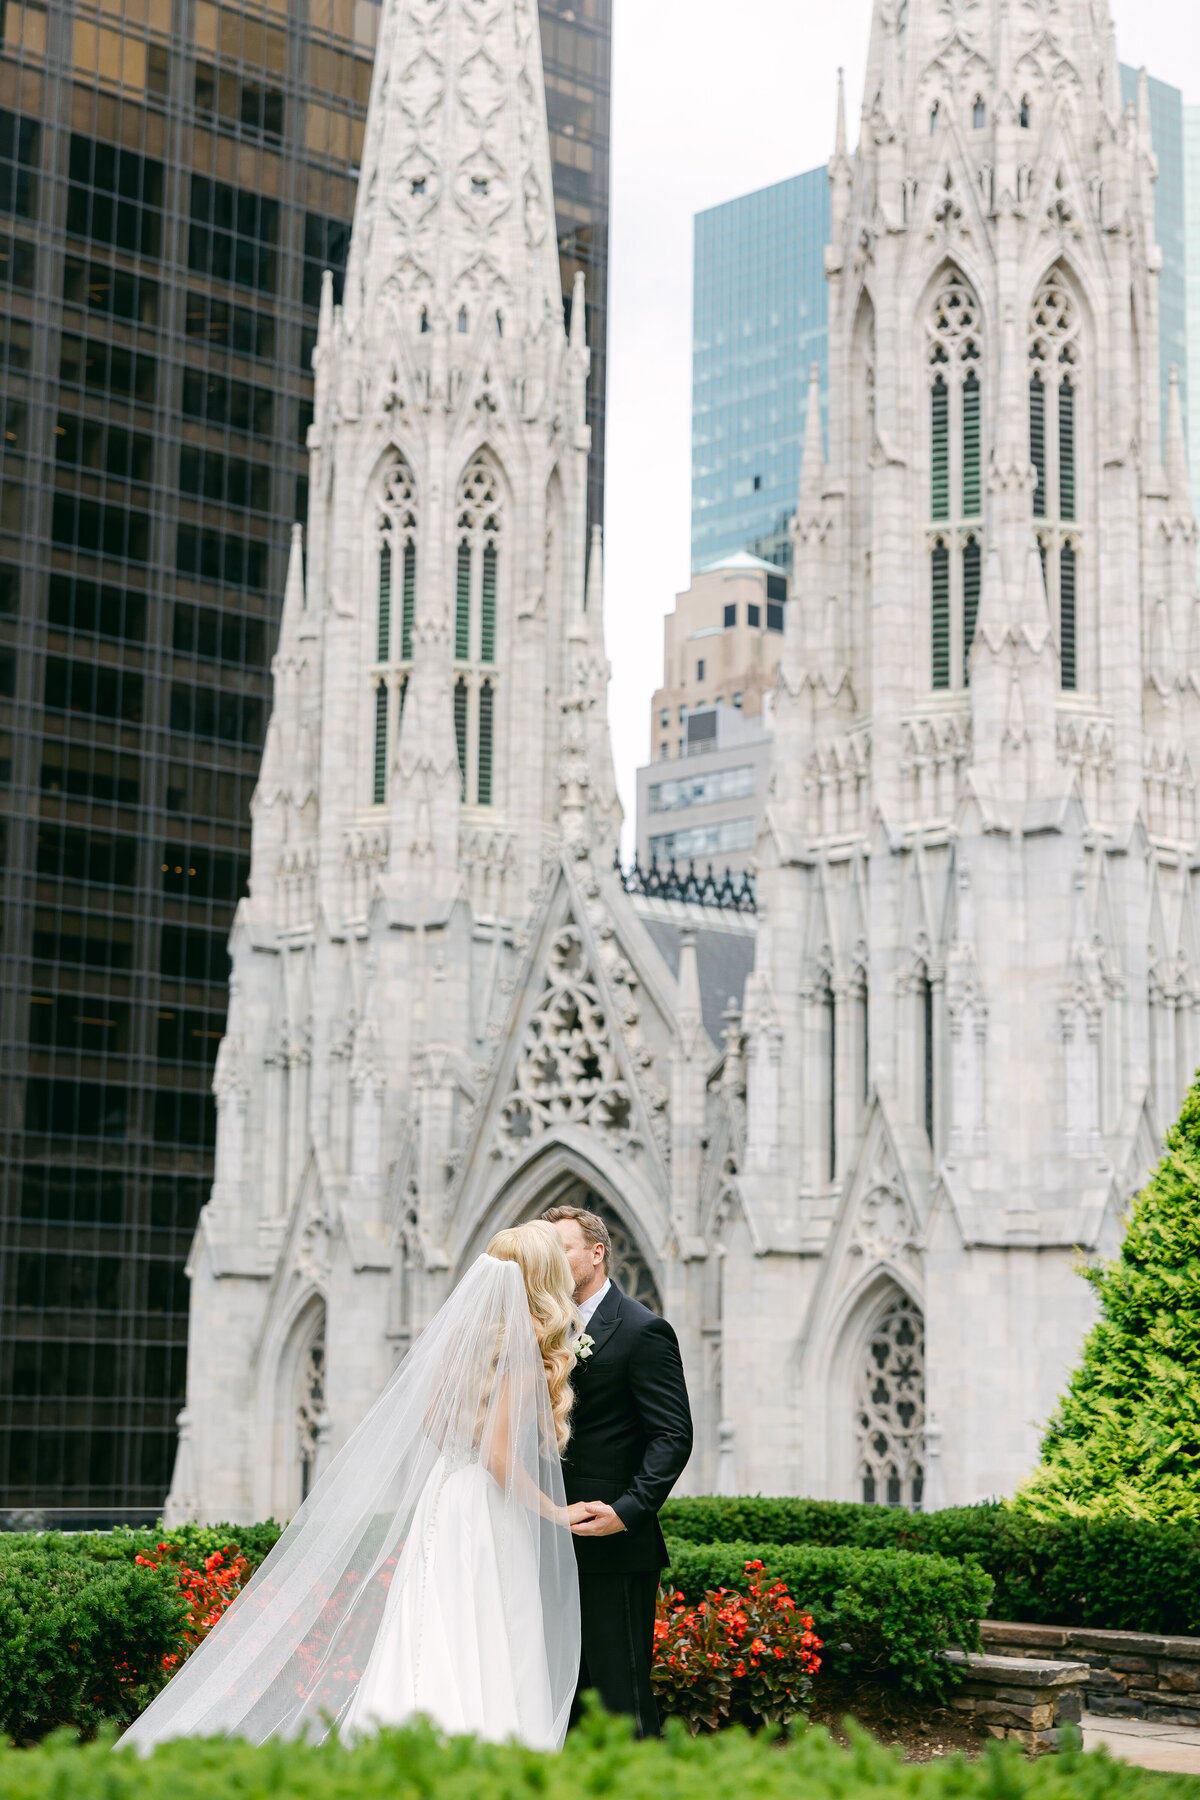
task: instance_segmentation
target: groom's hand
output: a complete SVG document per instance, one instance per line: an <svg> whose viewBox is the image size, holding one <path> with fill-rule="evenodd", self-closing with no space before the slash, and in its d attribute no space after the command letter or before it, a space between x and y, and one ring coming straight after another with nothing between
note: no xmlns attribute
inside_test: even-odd
<svg viewBox="0 0 1200 1800"><path fill-rule="evenodd" d="M590 1503L582 1502L578 1502L569 1504L566 1510L567 1524L572 1528L578 1523L589 1518L591 1514L591 1508Z"/></svg>
<svg viewBox="0 0 1200 1800"><path fill-rule="evenodd" d="M621 1519L612 1506L600 1501L577 1504L570 1509L573 1515L578 1509L583 1515L578 1522L572 1524L572 1535L588 1537L601 1537L622 1532L626 1529Z"/></svg>

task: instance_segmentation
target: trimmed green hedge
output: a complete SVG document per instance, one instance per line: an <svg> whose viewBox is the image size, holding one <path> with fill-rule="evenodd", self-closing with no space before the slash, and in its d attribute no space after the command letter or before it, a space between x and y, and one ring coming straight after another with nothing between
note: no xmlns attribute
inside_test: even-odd
<svg viewBox="0 0 1200 1800"><path fill-rule="evenodd" d="M0 1752L0 1791L9 1800L227 1800L232 1794L255 1800L549 1800L620 1795L622 1800L1197 1800L1200 1784L1193 1778L1156 1775L1115 1762L1102 1753L1067 1752L1029 1764L1012 1745L989 1745L981 1761L969 1766L957 1757L908 1766L855 1729L850 1749L839 1748L820 1730L800 1734L781 1746L767 1734L752 1738L739 1730L693 1739L676 1723L663 1742L633 1743L621 1723L591 1716L558 1756L460 1739L443 1744L427 1728L385 1733L349 1752L332 1743L319 1747L274 1743L259 1747L213 1739L167 1745L144 1762L131 1753L112 1755L105 1744L79 1748L56 1742L34 1752Z"/></svg>
<svg viewBox="0 0 1200 1800"><path fill-rule="evenodd" d="M18 1742L36 1739L59 1726L70 1725L87 1735L107 1720L133 1721L163 1683L162 1657L177 1649L186 1603L173 1583L123 1560L97 1562L74 1551L67 1540L0 1537L0 1731Z"/></svg>
<svg viewBox="0 0 1200 1800"><path fill-rule="evenodd" d="M1181 1635L1200 1635L1200 1528L1191 1524L1166 1524L1136 1519L1038 1521L1020 1510L996 1503L917 1514L876 1505L771 1498L671 1499L662 1512L663 1529L673 1538L695 1542L742 1540L763 1544L892 1548L978 1561L996 1583L990 1615L1002 1619Z"/></svg>
<svg viewBox="0 0 1200 1800"><path fill-rule="evenodd" d="M948 1648L979 1649L979 1618L987 1611L993 1584L973 1562L965 1565L941 1557L900 1551L741 1542L698 1544L668 1537L671 1565L663 1575L693 1601L716 1587L743 1588L746 1562L761 1559L773 1576L786 1581L796 1604L813 1615L816 1632L824 1640L823 1661L864 1674L886 1675L919 1693L943 1693L954 1679L939 1653Z"/></svg>

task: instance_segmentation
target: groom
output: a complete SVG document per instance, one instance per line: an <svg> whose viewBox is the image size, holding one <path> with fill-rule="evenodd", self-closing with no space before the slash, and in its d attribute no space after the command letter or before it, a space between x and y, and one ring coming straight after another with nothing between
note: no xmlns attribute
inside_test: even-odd
<svg viewBox="0 0 1200 1800"><path fill-rule="evenodd" d="M566 1495L572 1511L580 1587L582 1655L573 1719L579 1715L579 1694L595 1687L609 1712L632 1715L638 1737L659 1735L659 1723L650 1677L659 1572L668 1559L657 1514L688 1461L692 1446L692 1421L676 1335L666 1321L620 1291L609 1278L611 1244L604 1220L584 1209L563 1206L542 1215L559 1231L575 1282L574 1298L583 1320L581 1352L572 1377L575 1394L571 1438L563 1461Z"/></svg>

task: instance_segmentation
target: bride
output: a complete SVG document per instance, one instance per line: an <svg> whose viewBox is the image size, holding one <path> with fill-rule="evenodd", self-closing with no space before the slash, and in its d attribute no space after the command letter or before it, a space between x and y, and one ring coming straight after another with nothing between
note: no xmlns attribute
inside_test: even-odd
<svg viewBox="0 0 1200 1800"><path fill-rule="evenodd" d="M336 1728L344 1740L424 1714L444 1731L556 1749L562 1746L579 1667L580 1644L577 1572L560 1461L570 1431L574 1280L556 1229L538 1220L497 1234L435 1317L247 1587L175 1677L120 1741L145 1752L167 1738L225 1733L259 1742L273 1735L319 1740Z"/></svg>

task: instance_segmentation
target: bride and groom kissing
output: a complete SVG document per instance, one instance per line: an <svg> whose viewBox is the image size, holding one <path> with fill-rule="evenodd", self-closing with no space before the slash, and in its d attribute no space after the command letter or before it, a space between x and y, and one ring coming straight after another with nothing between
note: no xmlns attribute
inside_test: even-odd
<svg viewBox="0 0 1200 1800"><path fill-rule="evenodd" d="M586 1690L596 1689L608 1710L631 1716L639 1736L659 1731L650 1673L659 1572L667 1558L657 1514L692 1452L692 1424L678 1343L671 1326L612 1283L609 1234L601 1218L582 1209L559 1206L537 1220L498 1232L449 1297L232 1607L120 1742L146 1752L165 1739L226 1733L260 1742L271 1736L321 1738L335 1729L345 1742L422 1715L446 1732L559 1749Z"/></svg>

